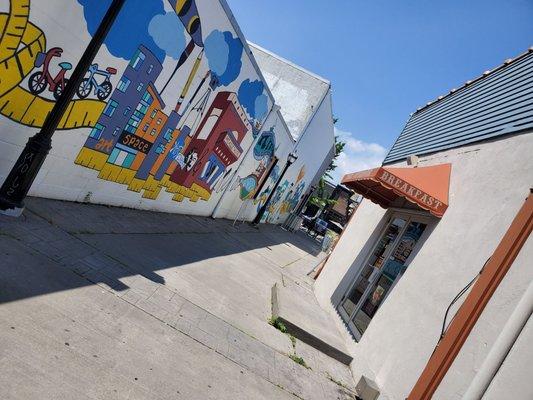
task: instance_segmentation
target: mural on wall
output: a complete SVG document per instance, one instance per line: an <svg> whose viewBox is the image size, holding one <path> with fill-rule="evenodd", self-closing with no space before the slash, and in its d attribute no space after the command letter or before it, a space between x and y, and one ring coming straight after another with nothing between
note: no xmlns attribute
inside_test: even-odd
<svg viewBox="0 0 533 400"><path fill-rule="evenodd" d="M260 183L264 177L265 173L269 170L274 159L274 155L276 150L276 143L274 130L274 126L271 126L267 131L262 131L253 148L253 157L258 163L256 168L252 173L245 177L238 180L238 184L240 189L239 196L240 200L244 200L253 198Z"/></svg>
<svg viewBox="0 0 533 400"><path fill-rule="evenodd" d="M42 127L45 119L52 109L55 101L62 92L68 80L68 75L73 67L71 63L61 60L63 49L59 47L52 47L47 51L47 43L46 34L36 25L30 21L30 0L10 0L8 12L0 12L0 114L16 122L31 127ZM59 125L58 129L68 129L93 126L105 107L104 99L108 96L111 90L110 76L117 71L110 67L107 71L99 71L106 76L103 81L98 85L101 89L95 99L76 99L72 101ZM59 72L53 76L50 69L52 63L60 68ZM96 69L89 80L93 82L93 76L100 70Z"/></svg>
<svg viewBox="0 0 533 400"><path fill-rule="evenodd" d="M231 31L216 29L206 33L202 29L202 19L195 0L167 0L173 11L166 12L163 0L130 0L119 15L104 43L111 56L129 61L122 71L113 66L93 64L77 89L76 98L70 105L60 125L60 129L92 128L74 161L77 165L98 171L98 178L127 186L130 191L139 192L145 199L156 199L163 188L176 202L187 198L191 201L208 200L214 190L230 180L236 169L234 165L244 153L244 139L256 137L269 109L269 100L262 82L243 72L243 43ZM39 128L65 86L72 64L59 61L63 50L58 46L48 48L45 33L29 21L30 0L10 0L9 13L0 14L0 46L2 62L0 66L0 112L14 121ZM111 1L76 0L83 10L87 31L93 36ZM165 91L167 100L173 83L182 88L171 105L166 105L162 98ZM50 72L50 63L58 63L60 70L54 77ZM172 62L171 73L163 73ZM184 81L176 83L177 76Z"/></svg>
<svg viewBox="0 0 533 400"><path fill-rule="evenodd" d="M276 223L278 220L294 210L302 198L306 185L304 180L305 174L305 165L302 165L296 177L294 182L290 183L290 179L284 179L276 189L276 191L273 196L262 219L263 222Z"/></svg>
<svg viewBox="0 0 533 400"><path fill-rule="evenodd" d="M267 98L261 85L261 93L247 88L250 84L248 78L241 83L238 93L221 89L238 79L241 71L243 48L241 40L228 31L214 30L203 39L201 18L194 0L186 1L170 1L176 13L159 14L159 10L147 10L144 17L155 14L148 24L148 34L156 44L156 48L164 51L165 55L178 60L168 81L160 83L158 79L163 69L160 56L141 42L129 58L130 62L75 162L80 165L98 170L100 178L127 185L129 190L141 192L144 198L155 199L163 188L173 195L173 200L180 201L186 198L192 201L209 199L214 188L243 153L242 143L246 135L253 132L254 123L258 125L267 112ZM187 66L189 72L186 81L173 109L167 114L161 95L178 70ZM168 38L176 35L176 24L172 18L181 22L190 38L180 53ZM207 63L208 70L197 84L193 85L201 63ZM122 46L116 49L124 57ZM248 106L252 99L255 107ZM132 24L124 22L126 27Z"/></svg>

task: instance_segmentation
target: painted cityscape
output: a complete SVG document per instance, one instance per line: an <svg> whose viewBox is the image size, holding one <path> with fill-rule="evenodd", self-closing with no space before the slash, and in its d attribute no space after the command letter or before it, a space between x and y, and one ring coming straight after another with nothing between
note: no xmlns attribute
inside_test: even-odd
<svg viewBox="0 0 533 400"><path fill-rule="evenodd" d="M271 105L262 81L252 74L242 72L243 43L232 31L214 29L205 36L202 31L202 20L195 0L168 0L173 11L166 11L162 0L148 2L131 0L112 28L104 44L112 55L130 61L122 72L113 66L102 68L95 62L80 85L59 129L92 128L74 161L78 165L98 171L98 178L127 186L128 190L140 193L143 198L156 199L162 190L171 193L173 200L207 201L214 190L228 184L236 170L235 163L244 155L243 140L248 137L248 147L258 134ZM51 47L47 52L46 33L30 22L30 0L10 0L10 12L0 16L7 20L6 29L11 29L10 21L24 25L24 34L19 36L17 43L2 41L2 53L12 55L1 68L3 75L0 102L1 113L14 121L39 128L66 84L73 65L65 61L58 63L60 71L55 77L50 72L51 67L61 56L63 48ZM110 1L96 2L77 0L82 7L88 31L92 36ZM182 93L176 93L174 104L166 105L161 96L179 76L187 78L179 84ZM160 77L170 58L174 62L172 74ZM134 32L130 29L136 22L147 28Z"/></svg>

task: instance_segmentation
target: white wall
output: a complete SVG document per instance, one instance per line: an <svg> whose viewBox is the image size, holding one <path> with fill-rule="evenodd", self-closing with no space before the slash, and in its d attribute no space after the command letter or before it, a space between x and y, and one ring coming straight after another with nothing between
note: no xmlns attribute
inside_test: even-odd
<svg viewBox="0 0 533 400"><path fill-rule="evenodd" d="M281 182L279 188L279 196L275 195L269 206L268 212L266 216L266 221L272 223L283 223L289 214L299 202L298 200L307 192L317 172L321 167L326 157L331 156L330 150L334 145L334 139L331 98L329 90L294 147L294 151L298 157L295 163L288 169Z"/></svg>
<svg viewBox="0 0 533 400"><path fill-rule="evenodd" d="M301 136L307 124L319 106L323 97L330 89L330 82L279 56L255 44L250 43L250 47L259 66L271 90L276 102L281 108L282 114L293 137L297 139Z"/></svg>
<svg viewBox="0 0 533 400"><path fill-rule="evenodd" d="M531 369L532 357L531 344L533 341L533 319L530 317L526 325L517 339L496 375L493 379L483 398L484 400L517 399L533 399L533 381L531 378Z"/></svg>
<svg viewBox="0 0 533 400"><path fill-rule="evenodd" d="M358 344L352 340L334 309L347 287L357 274L361 258L365 256L386 213L383 209L367 200L360 205L315 285L317 297L322 306L334 316L336 327L344 337L354 360L351 366L356 380L363 374L374 379L380 387L384 399L405 399L424 367L438 339L444 313L451 300L477 273L496 247L528 194L533 181L533 133L525 133L421 157L419 166L452 163L449 207L441 221L436 224L410 264L405 274L380 308ZM493 297L434 397L447 400L460 399L518 300L533 277L533 267L529 260L533 255L530 240Z"/></svg>

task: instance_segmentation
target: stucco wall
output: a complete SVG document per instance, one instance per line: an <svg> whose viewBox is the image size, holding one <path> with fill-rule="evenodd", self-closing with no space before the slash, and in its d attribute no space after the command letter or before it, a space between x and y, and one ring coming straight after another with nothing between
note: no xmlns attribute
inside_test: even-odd
<svg viewBox="0 0 533 400"><path fill-rule="evenodd" d="M268 85L272 92L277 104L281 107L281 111L284 118L294 139L298 139L302 134L308 122L320 104L325 93L329 92L330 88L330 82L255 44L250 43L250 47Z"/></svg>
<svg viewBox="0 0 533 400"><path fill-rule="evenodd" d="M331 157L330 151L334 144L331 95L328 91L300 137L293 150L298 157L295 163L290 166L283 178L265 214L265 220L270 223L283 223L288 215L298 204L303 195L307 192L317 172L321 167L326 157ZM285 163L287 159L281 159L280 169ZM265 188L268 192L269 187Z"/></svg>
<svg viewBox="0 0 533 400"><path fill-rule="evenodd" d="M502 282L466 342L435 395L435 399L461 399L474 374L480 367L492 344L496 339L512 311L533 279L533 237L530 236L517 257L506 277ZM531 349L531 342L533 338L532 323L530 318L493 380L485 395L483 400L510 399L533 399L533 382L530 378L533 359L533 353Z"/></svg>
<svg viewBox="0 0 533 400"><path fill-rule="evenodd" d="M344 337L354 359L351 367L356 379L363 374L374 379L381 389L384 399L405 399L426 363L438 339L443 315L450 301L477 273L496 247L526 197L533 182L533 133L530 132L421 157L419 166L453 163L450 187L450 206L441 221L428 231L426 240L412 260L406 272L378 311L359 343L352 340L334 309L347 287L356 275L361 261L374 239L369 240L383 222L386 211L367 200L359 207L316 283L315 290L321 305L335 316L336 326ZM459 399L479 367L501 328L527 286L533 277L533 266L525 261L533 257L531 244L527 245L489 304L435 396L434 399Z"/></svg>
<svg viewBox="0 0 533 400"><path fill-rule="evenodd" d="M223 193L219 189L222 177L234 174L273 105L273 98L237 27L225 11L225 3L209 0L196 0L178 17L174 8L185 4L174 0L128 1L95 59L101 71L111 66L117 70L110 78L113 89L105 99L98 99L94 88L84 100L77 95L54 137L51 151L31 190L30 195L190 214L210 215ZM29 16L17 22L25 25L25 35L11 46L9 35L1 37L2 57L8 57L0 72L0 181L4 180L28 139L38 130L54 103L53 93L47 88L41 93L32 92L30 77L44 67L34 67L38 52L58 47L64 50L60 57L51 58L50 68L54 78L60 70L59 62L75 64L88 43L109 3L84 0L30 1ZM0 0L0 23L2 27L9 21L9 12L23 6L27 0ZM96 74L97 83L101 84L105 78ZM137 63L138 51L142 50L141 62ZM149 101L141 103L147 92Z"/></svg>
<svg viewBox="0 0 533 400"><path fill-rule="evenodd" d="M532 358L531 343L533 343L533 319L530 317L527 323L492 381L483 398L485 400L518 399L533 399L533 381L531 378L531 368Z"/></svg>

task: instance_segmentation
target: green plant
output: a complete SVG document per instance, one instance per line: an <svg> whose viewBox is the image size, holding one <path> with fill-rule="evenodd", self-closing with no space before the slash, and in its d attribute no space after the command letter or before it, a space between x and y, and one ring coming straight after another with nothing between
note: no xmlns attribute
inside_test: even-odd
<svg viewBox="0 0 533 400"><path fill-rule="evenodd" d="M346 143L341 140L340 140L339 136L335 136L334 138L335 144L335 153L332 160L329 165L324 174L325 177L332 178L330 172L334 171L337 167L338 166L334 163L338 157L344 150Z"/></svg>
<svg viewBox="0 0 533 400"><path fill-rule="evenodd" d="M269 318L268 323L274 327L279 330L283 333L287 333L287 329L284 323L279 320L279 319L272 316L272 317Z"/></svg>
<svg viewBox="0 0 533 400"><path fill-rule="evenodd" d="M296 338L292 335L289 334L289 337L291 341L293 348L294 350L296 346Z"/></svg>
<svg viewBox="0 0 533 400"><path fill-rule="evenodd" d="M289 354L289 358L290 358L295 362L300 365L308 369L310 369L310 367L306 364L304 359L294 353L295 354Z"/></svg>

